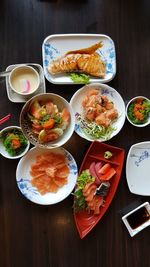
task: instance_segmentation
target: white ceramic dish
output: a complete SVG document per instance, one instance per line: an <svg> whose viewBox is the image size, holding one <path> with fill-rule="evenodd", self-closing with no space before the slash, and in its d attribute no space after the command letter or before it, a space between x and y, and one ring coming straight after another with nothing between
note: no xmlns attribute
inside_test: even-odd
<svg viewBox="0 0 150 267"><path fill-rule="evenodd" d="M85 48L90 46L101 41L103 42L103 47L97 50L97 51L101 56L102 60L106 63L106 73L105 78L101 79L96 78L92 78L90 79L90 83L94 82L98 82L105 83L113 79L116 73L116 55L114 43L110 37L106 35L100 34L60 34L56 35L51 35L46 38L45 39L42 46L43 63L44 73L48 81L55 84L73 84L73 82L68 75L69 74L52 75L48 72L47 68L50 62L62 56L67 52L71 50L75 50Z"/></svg>
<svg viewBox="0 0 150 267"><path fill-rule="evenodd" d="M14 69L15 67L25 65L29 65L36 68L37 72L39 73L40 79L40 84L39 88L33 95L39 94L41 93L45 93L46 91L45 83L45 79L43 69L41 65L32 63L24 63L26 64L21 64L11 65L6 68L6 71L9 71ZM9 76L6 76L6 87L8 99L12 102L17 103L23 103L27 101L27 96L26 98L21 95L18 94L13 91L10 86L9 81Z"/></svg>
<svg viewBox="0 0 150 267"><path fill-rule="evenodd" d="M9 77L9 83L12 90L16 93L24 97L33 96L34 93L38 90L40 83L40 78L39 74L35 68L30 66L25 65L23 66L18 66L16 67L10 72Z"/></svg>
<svg viewBox="0 0 150 267"><path fill-rule="evenodd" d="M90 141L94 141L95 140L86 135L85 134L82 130L80 125L80 121L77 118L77 113L82 114L83 112L82 102L84 97L87 93L89 91L93 88L98 89L101 93L102 95L106 95L113 103L119 114L118 113L118 118L113 124L114 129L115 129L109 137L109 139L102 138L98 139L94 139L101 142L102 142L110 139L119 133L124 124L125 120L125 105L123 100L121 96L116 90L111 87L107 85L98 83L93 83L95 84L91 84L84 86L75 93L72 97L70 101L70 103L74 111L76 119L75 120L75 130L78 135L85 139Z"/></svg>
<svg viewBox="0 0 150 267"><path fill-rule="evenodd" d="M122 219L129 232L130 236L132 237L144 229L148 226L150 225L150 219L138 227L134 229L133 230L129 223L127 219L128 219L128 216L132 214L138 210L143 207L145 207L149 213L150 215L150 206L149 202L147 202L143 203L143 204L139 206L135 209L131 211L127 214L122 217Z"/></svg>
<svg viewBox="0 0 150 267"><path fill-rule="evenodd" d="M129 151L127 156L126 167L126 176L129 189L132 193L145 196L150 196L150 179L149 175L150 171L150 141L146 141L148 142L142 142L132 145Z"/></svg>
<svg viewBox="0 0 150 267"><path fill-rule="evenodd" d="M10 159L17 159L25 155L29 149L30 145L30 143L27 139L27 145L23 152L16 156L11 156L6 150L2 142L0 142L0 154L4 157ZM4 133L5 132L9 132L13 130L14 129L19 130L19 132L22 132L21 128L17 126L9 126L5 128L0 131L0 135Z"/></svg>
<svg viewBox="0 0 150 267"><path fill-rule="evenodd" d="M45 195L41 195L36 188L31 185L31 179L30 170L31 166L35 161L37 156L42 154L43 153L48 152L50 151L46 149L36 148L32 148L19 162L17 167L16 174L16 179L18 187L21 192L26 198L35 203L43 205L48 205L57 203L65 199L72 191L73 190L76 183L78 170L77 171L77 166L75 161L71 154L69 152L62 148L55 148L51 151L55 153L59 153L65 155L66 158L66 162L70 170L70 172L68 178L68 183L61 188L55 193L46 193Z"/></svg>
<svg viewBox="0 0 150 267"><path fill-rule="evenodd" d="M145 100L150 101L147 97L143 96L137 96L133 98L128 102L128 103L126 107L126 115L127 119L133 126L140 127L144 127L150 124L150 114L148 119L147 122L139 124L136 124L132 122L128 115L128 111L129 107L131 104L139 99L141 99Z"/></svg>
<svg viewBox="0 0 150 267"><path fill-rule="evenodd" d="M26 102L21 111L20 116L20 124L23 132L26 137L33 145L45 148L49 148L50 149L54 147L59 147L65 144L71 137L74 131L75 124L75 120L74 113L71 106L66 99L62 97L59 95L51 93L46 93L44 94L40 94L33 97L29 100ZM67 127L59 138L53 141L46 142L41 143L38 139L38 134L36 137L34 134L31 128L31 124L28 119L27 114L28 113L31 106L36 101L46 101L48 100L52 101L55 105L57 105L59 111L61 111L65 108L69 111L70 115L70 118L69 123Z"/></svg>

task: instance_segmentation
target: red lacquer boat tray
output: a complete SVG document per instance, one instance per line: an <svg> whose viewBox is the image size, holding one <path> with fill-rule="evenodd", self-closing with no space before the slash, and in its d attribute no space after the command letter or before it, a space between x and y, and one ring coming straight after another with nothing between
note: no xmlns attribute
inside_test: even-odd
<svg viewBox="0 0 150 267"><path fill-rule="evenodd" d="M80 168L79 174L84 170L88 169L90 165L93 161L96 162L100 161L104 163L111 163L112 167L116 170L116 173L112 179L111 178L110 184L111 184L107 195L105 198L105 205L100 208L100 213L97 215L92 214L85 211L74 213L74 217L77 228L81 239L85 237L94 227L100 220L103 216L107 210L110 205L113 198L117 189L119 181L121 176L124 159L124 149L108 145L109 144L102 143L95 141L93 142L92 142L84 158ZM109 159L104 158L104 154L106 151L110 151L112 153L112 157Z"/></svg>

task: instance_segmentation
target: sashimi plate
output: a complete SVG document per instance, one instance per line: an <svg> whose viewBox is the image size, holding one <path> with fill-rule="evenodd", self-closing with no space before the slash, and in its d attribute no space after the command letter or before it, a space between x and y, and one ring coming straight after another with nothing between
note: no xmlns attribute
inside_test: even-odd
<svg viewBox="0 0 150 267"><path fill-rule="evenodd" d="M71 193L75 186L78 172L76 163L72 155L66 150L62 148L55 148L50 151L47 149L36 147L34 148L33 148L19 161L16 172L16 177L17 185L22 194L29 200L35 203L43 205L48 205L57 203L65 199ZM40 194L36 187L32 186L31 181L32 178L30 173L31 167L32 164L35 163L37 156L41 155L44 153L48 153L51 152L64 155L66 160L66 165L67 165L69 169L68 182L60 188L58 190L55 194L50 192L43 195Z"/></svg>
<svg viewBox="0 0 150 267"><path fill-rule="evenodd" d="M75 132L81 137L89 141L93 141L98 140L96 141L103 142L109 140L119 133L121 130L124 124L125 120L125 105L123 99L119 93L113 88L105 84L97 83L93 83L95 84L89 84L84 86L77 91L75 93L72 97L70 101L70 103L74 112L75 116ZM83 112L84 110L82 104L83 100L87 95L89 91L95 89L99 91L101 95L106 96L107 96L110 101L113 102L115 109L117 109L118 114L118 118L112 123L113 130L110 135L101 136L97 139L85 133L84 128L84 123L81 123L83 118ZM81 121L80 119L81 116Z"/></svg>
<svg viewBox="0 0 150 267"><path fill-rule="evenodd" d="M132 193L139 195L148 196L150 196L150 147L150 141L146 141L148 142L142 142L132 145L128 153L126 165L126 176L129 189Z"/></svg>
<svg viewBox="0 0 150 267"><path fill-rule="evenodd" d="M95 162L100 161L104 163L110 163L113 167L115 169L116 173L113 178L111 178L109 191L108 192L105 198L104 206L103 204L100 208L100 211L98 215L94 215L94 214L91 210L89 214L86 209L82 211L78 212L74 212L74 219L81 239L83 239L97 224L101 219L109 207L115 195L120 179L122 171L124 159L124 149L108 145L104 143L100 143L96 141L90 145L90 146L83 160L82 164L80 168L79 175L84 170L88 169L92 162L95 161ZM110 159L106 159L103 154L107 151L111 152L112 156Z"/></svg>
<svg viewBox="0 0 150 267"><path fill-rule="evenodd" d="M113 41L109 36L101 34L60 34L56 35L51 35L45 38L45 39L42 45L43 66L46 79L52 83L57 84L72 84L74 83L66 73L57 75L51 75L48 71L48 65L53 61L60 57L64 56L64 54L71 50L76 50L84 48L89 47L99 42L102 42L103 44L102 48L98 49L96 53L100 54L101 58L104 62L106 66L106 73L104 78L95 78L91 77L89 82L98 82L105 83L113 79L116 73L116 57L115 46Z"/></svg>

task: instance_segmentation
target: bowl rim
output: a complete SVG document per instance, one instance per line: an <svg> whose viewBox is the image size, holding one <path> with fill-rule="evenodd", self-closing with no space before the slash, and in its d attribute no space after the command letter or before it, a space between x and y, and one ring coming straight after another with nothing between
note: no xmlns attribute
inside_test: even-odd
<svg viewBox="0 0 150 267"><path fill-rule="evenodd" d="M74 133L75 125L75 117L73 109L69 102L65 98L58 94L47 92L49 93L42 93L34 96L27 101L26 102L22 108L19 119L20 125L21 128L23 133L28 140L29 140L32 145L42 148L45 148L52 149L56 147L60 147L67 143L73 134ZM51 97L57 97L63 103L68 107L69 107L69 111L71 118L71 122L67 128L70 127L70 133L68 138L67 136L63 142L63 135L62 138L62 142L61 140L59 145L59 142L57 146L57 139L54 143L54 144L49 142L49 144L48 146L41 143L35 143L31 141L26 133L22 128L22 114L26 108L27 107L31 105L32 101L35 101L33 100L43 96ZM46 144L48 144L47 142Z"/></svg>
<svg viewBox="0 0 150 267"><path fill-rule="evenodd" d="M13 156L9 155L7 151L6 150L6 154L2 153L2 151L0 151L0 154L4 157L10 159L17 159L23 157L28 151L30 146L30 142L29 141L24 134L21 128L21 127L13 125L9 126L8 126L4 128L1 130L0 131L0 136L3 132L13 129L17 129L21 131L27 141L27 145L24 151L20 154L16 156Z"/></svg>
<svg viewBox="0 0 150 267"><path fill-rule="evenodd" d="M140 98L150 101L150 99L147 97L140 95L138 96L136 96L130 99L127 104L126 107L125 111L127 120L129 121L129 124L130 122L133 126L138 127L140 128L145 127L150 124L150 116L147 122L142 124L136 124L131 121L128 116L128 113L127 112L129 107L131 103L135 101L135 100Z"/></svg>

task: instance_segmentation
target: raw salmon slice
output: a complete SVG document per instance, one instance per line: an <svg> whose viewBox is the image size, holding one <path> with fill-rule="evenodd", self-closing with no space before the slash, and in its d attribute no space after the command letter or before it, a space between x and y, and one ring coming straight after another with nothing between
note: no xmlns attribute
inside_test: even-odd
<svg viewBox="0 0 150 267"><path fill-rule="evenodd" d="M66 178L67 177L69 173L69 169L68 166L64 165L66 166L61 167L63 168L58 169L57 174L58 177L62 178Z"/></svg>
<svg viewBox="0 0 150 267"><path fill-rule="evenodd" d="M63 178L57 177L55 179L55 183L60 187L61 187L66 184L67 184L67 178L61 179Z"/></svg>
<svg viewBox="0 0 150 267"><path fill-rule="evenodd" d="M31 184L37 188L41 195L43 195L49 192L54 192L54 193L58 191L60 187L64 186L68 181L67 176L68 178L69 172L69 168L66 163L66 161L64 155L51 152L47 153L44 153L38 156L37 155L36 161L31 167L30 174L32 177Z"/></svg>

